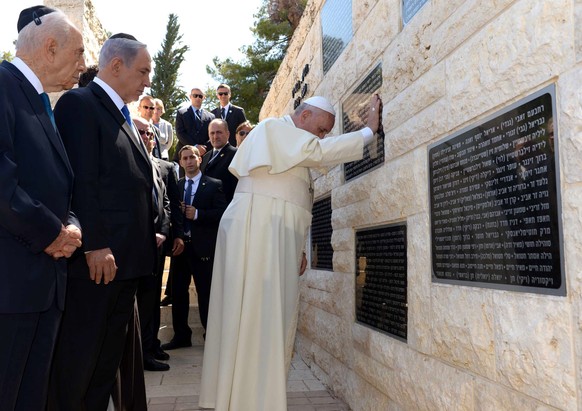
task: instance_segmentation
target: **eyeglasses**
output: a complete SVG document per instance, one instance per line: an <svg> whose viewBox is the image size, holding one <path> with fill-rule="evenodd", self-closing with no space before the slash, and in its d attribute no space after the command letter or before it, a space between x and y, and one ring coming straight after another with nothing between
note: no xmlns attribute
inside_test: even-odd
<svg viewBox="0 0 582 411"><path fill-rule="evenodd" d="M191 94L191 97L196 98L200 98L200 99L204 98L204 95L202 94Z"/></svg>
<svg viewBox="0 0 582 411"><path fill-rule="evenodd" d="M221 96L229 95L229 93L227 92L219 92L217 93L220 97Z"/></svg>
<svg viewBox="0 0 582 411"><path fill-rule="evenodd" d="M138 129L139 134L141 135L145 135L151 138L152 136L153 138L154 133L148 130Z"/></svg>
<svg viewBox="0 0 582 411"><path fill-rule="evenodd" d="M148 110L153 110L156 108L153 106L142 105L141 107Z"/></svg>
<svg viewBox="0 0 582 411"><path fill-rule="evenodd" d="M249 135L249 132L244 130L240 130L237 134L242 137L243 136L247 135L248 133Z"/></svg>

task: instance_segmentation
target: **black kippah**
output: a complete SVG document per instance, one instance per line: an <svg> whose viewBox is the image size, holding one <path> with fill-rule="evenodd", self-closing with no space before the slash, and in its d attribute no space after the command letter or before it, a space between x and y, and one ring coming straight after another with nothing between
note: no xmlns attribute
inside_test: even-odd
<svg viewBox="0 0 582 411"><path fill-rule="evenodd" d="M42 23L39 17L58 11L52 8L40 5L21 10L17 24L17 29L18 33L26 26L30 23L34 21L37 26Z"/></svg>
<svg viewBox="0 0 582 411"><path fill-rule="evenodd" d="M118 33L113 35L108 39L116 39L120 38L127 39L135 41L137 41L137 39L133 36L129 34L123 33Z"/></svg>

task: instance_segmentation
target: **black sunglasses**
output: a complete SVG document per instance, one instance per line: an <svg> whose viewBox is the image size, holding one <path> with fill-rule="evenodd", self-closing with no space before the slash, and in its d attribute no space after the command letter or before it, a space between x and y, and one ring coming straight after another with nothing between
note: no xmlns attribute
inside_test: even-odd
<svg viewBox="0 0 582 411"><path fill-rule="evenodd" d="M142 105L141 107L148 110L153 110L156 108L153 106Z"/></svg>
<svg viewBox="0 0 582 411"><path fill-rule="evenodd" d="M244 130L240 130L238 133L238 135L243 136L247 135L248 134L250 133Z"/></svg>
<svg viewBox="0 0 582 411"><path fill-rule="evenodd" d="M219 92L217 93L220 97L221 96L229 95L229 93L227 92Z"/></svg>
<svg viewBox="0 0 582 411"><path fill-rule="evenodd" d="M194 98L200 98L200 99L204 98L204 95L200 94L192 94L190 95Z"/></svg>
<svg viewBox="0 0 582 411"><path fill-rule="evenodd" d="M151 138L152 136L153 138L154 133L148 130L146 130L138 129L138 131L140 135L144 135L144 134Z"/></svg>

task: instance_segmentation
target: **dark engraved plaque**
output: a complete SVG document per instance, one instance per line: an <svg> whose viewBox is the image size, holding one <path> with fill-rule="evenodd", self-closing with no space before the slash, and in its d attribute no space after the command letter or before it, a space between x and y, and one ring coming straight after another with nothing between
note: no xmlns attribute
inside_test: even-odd
<svg viewBox="0 0 582 411"><path fill-rule="evenodd" d="M407 24L412 18L427 2L427 0L403 0L402 2L403 24Z"/></svg>
<svg viewBox="0 0 582 411"><path fill-rule="evenodd" d="M311 267L316 269L333 270L333 249L331 243L332 230L331 219L332 212L331 203L331 197L328 197L314 202L312 213L313 215L311 229Z"/></svg>
<svg viewBox="0 0 582 411"><path fill-rule="evenodd" d="M559 214L557 151L554 139L554 127L555 95L554 86L550 86L493 115L481 123L429 147L430 196L433 281L560 295L565 295Z"/></svg>
<svg viewBox="0 0 582 411"><path fill-rule="evenodd" d="M406 224L379 228L356 231L356 317L357 321L373 327L405 341L407 337L407 253Z"/></svg>
<svg viewBox="0 0 582 411"><path fill-rule="evenodd" d="M331 68L346 46L351 40L353 36L352 23L352 0L327 0L321 11L321 20L323 36L322 41L323 67L324 75Z"/></svg>
<svg viewBox="0 0 582 411"><path fill-rule="evenodd" d="M354 91L342 104L342 111L343 129L344 133L356 131L366 126L367 122L370 100L372 94L378 91L382 84L382 68L379 64L358 86ZM384 163L384 136L383 132L379 132L378 144L375 146L370 145L365 148L363 160L351 162L344 165L345 176L345 180L348 181Z"/></svg>

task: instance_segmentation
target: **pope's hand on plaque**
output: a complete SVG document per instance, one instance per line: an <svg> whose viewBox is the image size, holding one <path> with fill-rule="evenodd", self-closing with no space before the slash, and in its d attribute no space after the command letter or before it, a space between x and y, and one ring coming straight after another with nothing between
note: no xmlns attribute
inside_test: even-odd
<svg viewBox="0 0 582 411"><path fill-rule="evenodd" d="M373 133L377 132L381 122L382 110L382 102L380 97L378 94L374 94L370 99L370 106L368 114L367 126L371 129Z"/></svg>

